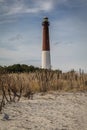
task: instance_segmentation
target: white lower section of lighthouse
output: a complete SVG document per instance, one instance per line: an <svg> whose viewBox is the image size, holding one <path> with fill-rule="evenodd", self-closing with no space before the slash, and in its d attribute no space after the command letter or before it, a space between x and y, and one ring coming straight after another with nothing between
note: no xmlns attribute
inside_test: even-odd
<svg viewBox="0 0 87 130"><path fill-rule="evenodd" d="M50 51L42 51L42 68L45 69L51 69L51 62L50 55Z"/></svg>

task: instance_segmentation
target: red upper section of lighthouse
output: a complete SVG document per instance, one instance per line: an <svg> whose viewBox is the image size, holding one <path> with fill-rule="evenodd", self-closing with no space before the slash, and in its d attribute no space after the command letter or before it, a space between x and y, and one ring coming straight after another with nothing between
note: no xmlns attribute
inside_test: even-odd
<svg viewBox="0 0 87 130"><path fill-rule="evenodd" d="M46 51L50 50L49 36L49 22L47 17L46 16L43 20L42 24L43 28L43 39L42 50Z"/></svg>

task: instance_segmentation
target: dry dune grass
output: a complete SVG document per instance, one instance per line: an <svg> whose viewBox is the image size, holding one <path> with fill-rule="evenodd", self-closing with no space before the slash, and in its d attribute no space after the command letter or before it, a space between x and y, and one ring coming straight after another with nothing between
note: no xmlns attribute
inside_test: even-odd
<svg viewBox="0 0 87 130"><path fill-rule="evenodd" d="M20 91L21 86L23 90L23 93L25 93L29 91L36 92L44 92L53 90L64 91L83 91L87 90L87 74L78 74L75 72L63 73L59 73L55 71L49 71L45 70L43 71L39 71L32 73L22 73L10 74L6 74L0 75L0 86L4 86L6 90L10 85L10 87L15 89L16 91ZM1 91L1 87L0 89Z"/></svg>

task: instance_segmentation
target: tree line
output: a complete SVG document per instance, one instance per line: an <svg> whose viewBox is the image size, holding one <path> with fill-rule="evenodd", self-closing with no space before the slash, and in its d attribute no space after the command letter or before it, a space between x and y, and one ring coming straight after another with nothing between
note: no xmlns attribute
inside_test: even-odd
<svg viewBox="0 0 87 130"><path fill-rule="evenodd" d="M32 65L29 66L25 64L13 64L15 65L6 66L2 67L4 66L0 66L0 73L17 73L30 72L35 72L35 71L40 69L40 68L32 66Z"/></svg>

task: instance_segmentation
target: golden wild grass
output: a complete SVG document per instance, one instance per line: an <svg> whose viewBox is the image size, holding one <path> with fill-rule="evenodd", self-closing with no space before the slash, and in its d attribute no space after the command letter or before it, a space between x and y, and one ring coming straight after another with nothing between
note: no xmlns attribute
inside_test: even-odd
<svg viewBox="0 0 87 130"><path fill-rule="evenodd" d="M75 72L62 73L56 71L42 70L44 71L39 71L31 73L32 72L28 73L18 73L8 74L4 74L0 75L0 85L5 87L5 89L9 87L10 85L10 88L14 88L16 91L20 91L21 86L23 90L23 93L25 93L29 91L34 92L45 92L54 90L57 91L75 91L73 92L82 91L86 91L87 89L87 74L79 74ZM1 87L0 88L1 91Z"/></svg>

